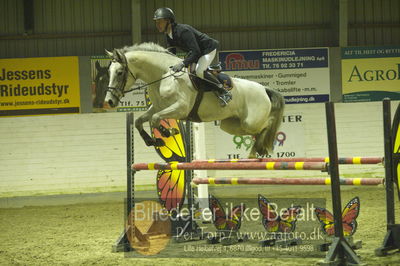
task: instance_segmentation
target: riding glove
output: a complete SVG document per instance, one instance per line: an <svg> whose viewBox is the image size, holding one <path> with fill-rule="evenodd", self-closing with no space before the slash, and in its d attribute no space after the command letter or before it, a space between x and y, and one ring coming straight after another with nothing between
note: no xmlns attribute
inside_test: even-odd
<svg viewBox="0 0 400 266"><path fill-rule="evenodd" d="M172 69L174 72L178 72L181 71L184 67L185 66L183 62L181 62L177 64L173 66L172 65Z"/></svg>

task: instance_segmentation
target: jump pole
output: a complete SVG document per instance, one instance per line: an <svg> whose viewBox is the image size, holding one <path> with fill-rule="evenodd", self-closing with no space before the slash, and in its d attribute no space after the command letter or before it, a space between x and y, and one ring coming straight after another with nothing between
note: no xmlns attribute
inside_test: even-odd
<svg viewBox="0 0 400 266"><path fill-rule="evenodd" d="M396 111L393 122L391 120L391 109L390 100L386 98L383 101L383 117L385 162L386 206L387 218L386 216L387 224L387 231L381 247L375 249L375 255L380 256L384 256L389 254L388 251L399 250L400 252L400 224L395 224L394 184L395 182L396 172L399 174L399 168L400 157L399 148L395 146L396 138L400 136L399 126L400 122L400 105L398 105Z"/></svg>
<svg viewBox="0 0 400 266"><path fill-rule="evenodd" d="M132 165L132 170L136 171L143 170L314 170L327 171L328 164L323 162L259 162L237 163L224 162L218 163L191 162L187 163L177 163L137 163Z"/></svg>
<svg viewBox="0 0 400 266"><path fill-rule="evenodd" d="M134 178L135 172L130 168L134 161L134 134L133 132L134 116L132 112L128 112L126 115L126 142L127 148L126 153L127 157L127 191L125 203L125 216L128 220L128 226L126 226L121 234L112 247L112 252L124 252L133 250L131 246L129 240L128 235L129 233L132 240L134 236L140 237L139 232L136 232L134 222L132 218L131 212L135 205L135 195Z"/></svg>
<svg viewBox="0 0 400 266"><path fill-rule="evenodd" d="M340 265L354 264L361 264L361 262L357 255L351 247L344 237L342 223L342 215L341 198L340 187L338 155L337 142L336 127L334 105L332 102L326 102L325 107L327 130L329 157L330 164L329 165L329 170L331 181L331 188L334 222L334 228L335 234L329 249L322 264L332 265L332 263Z"/></svg>
<svg viewBox="0 0 400 266"><path fill-rule="evenodd" d="M212 185L222 184L237 185L331 185L331 178L194 178L191 182L197 185L203 184ZM370 185L370 186L383 184L383 178L340 178L339 181L340 185L363 185Z"/></svg>
<svg viewBox="0 0 400 266"><path fill-rule="evenodd" d="M195 160L192 162L199 163L216 163L229 162L233 163L240 162L322 162L329 163L329 157L318 157L316 158L268 158L246 159L219 159L199 160ZM341 164L378 164L383 163L384 159L381 157L342 157L338 159L338 163Z"/></svg>
<svg viewBox="0 0 400 266"><path fill-rule="evenodd" d="M197 159L206 158L206 154L205 131L205 123L192 123L193 135L193 159ZM207 209L209 206L209 197L208 186L205 184L200 184L197 188L199 207L201 209ZM194 178L207 178L207 171L203 170L194 170L193 173ZM203 221L206 218L202 217Z"/></svg>

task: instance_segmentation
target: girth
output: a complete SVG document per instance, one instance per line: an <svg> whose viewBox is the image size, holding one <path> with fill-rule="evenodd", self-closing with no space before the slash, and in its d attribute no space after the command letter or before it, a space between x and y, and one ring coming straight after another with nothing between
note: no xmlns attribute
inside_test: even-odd
<svg viewBox="0 0 400 266"><path fill-rule="evenodd" d="M197 91L195 102L187 118L187 120L194 122L202 122L198 114L198 110L201 102L203 98L204 92L204 91L199 89L196 84L195 81L195 80L197 77L193 75L189 75L189 77L194 87Z"/></svg>

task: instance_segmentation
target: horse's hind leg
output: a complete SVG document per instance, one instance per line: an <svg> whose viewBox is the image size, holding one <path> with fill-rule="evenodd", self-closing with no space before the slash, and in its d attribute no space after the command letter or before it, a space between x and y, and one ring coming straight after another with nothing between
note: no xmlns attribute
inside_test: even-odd
<svg viewBox="0 0 400 266"><path fill-rule="evenodd" d="M270 147L265 143L265 139L268 138L267 134L269 133L265 127L260 133L255 136L255 142L253 147L255 155L257 153L261 156L265 156L269 155L269 152L272 152L272 147Z"/></svg>
<svg viewBox="0 0 400 266"><path fill-rule="evenodd" d="M252 119L249 117L244 118L246 119L240 120L236 118L231 118L221 121L221 128L228 133L234 135L250 135L256 138L253 144L250 153L248 157L251 158L256 158L258 153L261 156L268 155L268 150L264 147L264 143L263 141L265 137L265 130L260 130L265 123L262 121L257 121L254 119Z"/></svg>
<svg viewBox="0 0 400 266"><path fill-rule="evenodd" d="M235 118L227 118L229 119L222 120L221 123L220 128L226 132L233 135L240 135L238 136L247 135L253 135L243 128L243 124L239 119ZM253 142L252 147L250 153L248 157L249 158L256 158L257 156L257 150L255 144Z"/></svg>
<svg viewBox="0 0 400 266"><path fill-rule="evenodd" d="M245 135L252 135L247 132L248 131L243 130L240 120L237 118L228 118L221 121L220 128L224 131L232 135L240 135L238 136Z"/></svg>
<svg viewBox="0 0 400 266"><path fill-rule="evenodd" d="M248 156L249 159L253 159L257 158L257 153L254 143L253 145L250 152Z"/></svg>

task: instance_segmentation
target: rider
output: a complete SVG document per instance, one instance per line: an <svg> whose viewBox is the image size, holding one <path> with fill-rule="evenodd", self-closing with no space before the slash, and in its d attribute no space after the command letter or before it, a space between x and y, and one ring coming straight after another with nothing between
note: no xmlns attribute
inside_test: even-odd
<svg viewBox="0 0 400 266"><path fill-rule="evenodd" d="M154 14L154 18L158 31L165 34L168 45L173 48L169 49L172 53L176 54L176 47L188 53L185 59L172 67L173 71L177 72L182 70L185 67L195 64L195 69L193 69L192 74L196 74L199 78L206 78L218 86L218 92L221 105L224 106L232 99L231 93L225 89L223 85L219 81L213 74L207 71L207 68L213 60L216 54L216 50L218 46L218 41L199 31L189 25L183 24L179 24L175 22L175 16L173 12L170 8L164 7L156 10Z"/></svg>

